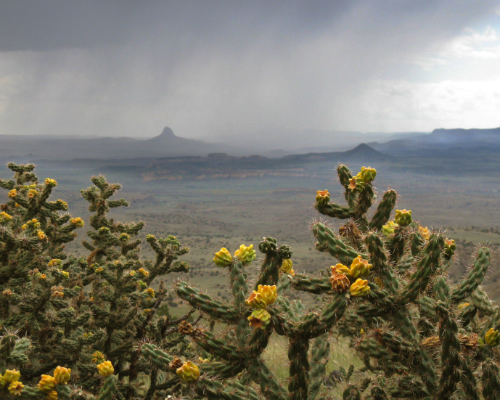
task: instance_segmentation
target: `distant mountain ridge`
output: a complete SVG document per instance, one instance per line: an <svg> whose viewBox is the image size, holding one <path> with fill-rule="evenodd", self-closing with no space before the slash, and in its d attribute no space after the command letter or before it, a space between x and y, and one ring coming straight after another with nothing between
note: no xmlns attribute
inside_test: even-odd
<svg viewBox="0 0 500 400"><path fill-rule="evenodd" d="M349 162L349 157L354 157L380 160L390 154L399 156L427 151L439 151L459 148L469 151L480 148L491 149L500 149L500 128L488 129L436 129L430 133L413 132L406 134L398 133L393 135L369 134L361 134L357 132L325 131L318 132L312 131L299 138L298 131L291 131L288 139L283 131L275 138L271 133L258 138L250 136L248 140L239 140L241 133L235 133L233 140L227 140L222 143L211 143L199 140L183 138L175 135L171 128L165 127L160 135L146 139L137 139L125 137L88 137L84 138L72 137L0 136L0 159L4 161L29 162L42 160L51 161L66 161L78 159L111 160L150 159L176 157L190 157L197 156L204 157L211 153L227 153L236 156L243 156L254 154L276 158L289 155L296 157L303 155L307 157L336 157L344 150L343 159ZM263 140L267 141L265 146L254 146ZM366 143L368 138L379 140ZM394 138L388 141L380 140L382 138ZM382 155L376 151L386 154Z"/></svg>
<svg viewBox="0 0 500 400"><path fill-rule="evenodd" d="M202 156L212 152L232 150L228 146L179 137L174 134L171 128L166 127L160 135L149 139L119 138L104 137L100 138L66 138L26 136L24 141L21 137L0 136L0 157L6 159L20 157L26 159L29 155L30 160L70 160L78 158L93 159L117 159L150 158L185 156Z"/></svg>
<svg viewBox="0 0 500 400"><path fill-rule="evenodd" d="M384 143L376 142L368 143L375 149L390 154L396 154L401 155L407 153L412 153L424 150L449 150L455 148L473 149L476 148L500 148L500 128L484 129L436 129L429 134L417 135L407 138L401 138L396 140L392 140Z"/></svg>

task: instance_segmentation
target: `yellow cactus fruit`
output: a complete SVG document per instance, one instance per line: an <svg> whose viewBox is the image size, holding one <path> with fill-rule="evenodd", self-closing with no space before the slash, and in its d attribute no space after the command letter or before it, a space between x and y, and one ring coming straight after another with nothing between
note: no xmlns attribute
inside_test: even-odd
<svg viewBox="0 0 500 400"><path fill-rule="evenodd" d="M220 252L216 252L213 260L216 265L223 268L228 266L232 264L233 260L233 259L229 251L225 248L221 248Z"/></svg>
<svg viewBox="0 0 500 400"><path fill-rule="evenodd" d="M144 291L148 293L150 298L154 298L155 297L155 293L154 289L150 288L149 288Z"/></svg>
<svg viewBox="0 0 500 400"><path fill-rule="evenodd" d="M28 196L29 198L33 198L39 195L38 191L34 189L30 189L28 193Z"/></svg>
<svg viewBox="0 0 500 400"><path fill-rule="evenodd" d="M39 230L37 231L37 235L39 239L39 240L43 241L47 239L47 237L43 231Z"/></svg>
<svg viewBox="0 0 500 400"><path fill-rule="evenodd" d="M368 286L368 282L367 280L357 279L351 286L349 290L352 297L358 297L366 295L370 293L370 287Z"/></svg>
<svg viewBox="0 0 500 400"><path fill-rule="evenodd" d="M245 302L248 306L254 309L259 309L264 308L266 307L266 303L261 293L254 291L253 292Z"/></svg>
<svg viewBox="0 0 500 400"><path fill-rule="evenodd" d="M3 376L3 380L4 379L6 383L10 383L17 382L20 378L21 373L17 370L10 370L8 368Z"/></svg>
<svg viewBox="0 0 500 400"><path fill-rule="evenodd" d="M189 361L185 363L181 367L176 370L176 374L182 379L186 382L194 382L199 378L200 374L200 373L199 369L197 365Z"/></svg>
<svg viewBox="0 0 500 400"><path fill-rule="evenodd" d="M387 236L394 234L395 230L395 228L399 227L399 225L393 221L389 221L386 225L383 225L382 230L384 235Z"/></svg>
<svg viewBox="0 0 500 400"><path fill-rule="evenodd" d="M13 382L8 386L8 390L11 395L16 396L21 396L24 386L20 381L15 381L17 382Z"/></svg>
<svg viewBox="0 0 500 400"><path fill-rule="evenodd" d="M419 232L425 240L429 240L431 235L431 233L427 227L423 228L424 227L419 226Z"/></svg>
<svg viewBox="0 0 500 400"><path fill-rule="evenodd" d="M98 371L101 376L106 377L107 377L113 374L114 373L114 369L112 365L111 361L104 361L104 362L98 365L97 366Z"/></svg>
<svg viewBox="0 0 500 400"><path fill-rule="evenodd" d="M469 303L463 303L457 306L459 307L457 308L461 309L466 307L470 305Z"/></svg>
<svg viewBox="0 0 500 400"><path fill-rule="evenodd" d="M12 189L11 191L10 189L8 196L9 198L13 198L17 196L17 191L16 189Z"/></svg>
<svg viewBox="0 0 500 400"><path fill-rule="evenodd" d="M249 323L249 325L256 329L262 328L262 329L269 324L271 316L267 310L263 309L258 309L253 311L251 315L248 317Z"/></svg>
<svg viewBox="0 0 500 400"><path fill-rule="evenodd" d="M256 258L256 253L254 249L253 251L253 244L249 245L248 247L243 244L241 244L239 249L235 251L234 257L239 259L243 264L248 264Z"/></svg>
<svg viewBox="0 0 500 400"><path fill-rule="evenodd" d="M357 256L353 261L351 265L349 273L353 278L357 278L366 276L369 272L369 271L372 267L372 265L370 264L360 256Z"/></svg>
<svg viewBox="0 0 500 400"><path fill-rule="evenodd" d="M326 206L329 203L330 199L330 195L328 190L321 190L317 191L316 199L316 203L322 206Z"/></svg>
<svg viewBox="0 0 500 400"><path fill-rule="evenodd" d="M291 259L286 259L282 261L281 270L281 272L288 273L293 269L293 263Z"/></svg>
<svg viewBox="0 0 500 400"><path fill-rule="evenodd" d="M55 369L55 370L53 375L57 383L58 384L63 385L61 384L66 384L70 379L71 369L59 366Z"/></svg>
<svg viewBox="0 0 500 400"><path fill-rule="evenodd" d="M361 174L361 178L365 183L369 183L371 182L375 179L377 172L374 168L368 167L364 167L364 165L361 169L360 176Z"/></svg>
<svg viewBox="0 0 500 400"><path fill-rule="evenodd" d="M137 272L143 276L143 277L147 277L149 276L149 272L145 270L145 269L141 267Z"/></svg>
<svg viewBox="0 0 500 400"><path fill-rule="evenodd" d="M3 388L6 384L7 383L3 375L0 374L0 388Z"/></svg>
<svg viewBox="0 0 500 400"><path fill-rule="evenodd" d="M345 274L339 273L336 272L332 270L332 275L330 276L330 280L332 287L333 290L339 293L342 293L348 290L350 285L350 282L348 278Z"/></svg>
<svg viewBox="0 0 500 400"><path fill-rule="evenodd" d="M71 218L70 222L78 228L82 228L85 224L81 217Z"/></svg>
<svg viewBox="0 0 500 400"><path fill-rule="evenodd" d="M268 305L272 304L276 301L277 297L277 287L274 285L270 286L266 285L259 285L258 287L258 291L262 296L267 306Z"/></svg>
<svg viewBox="0 0 500 400"><path fill-rule="evenodd" d="M395 221L399 226L408 226L412 221L412 214L411 210L408 210L404 209L402 210L396 210Z"/></svg>
<svg viewBox="0 0 500 400"><path fill-rule="evenodd" d="M130 235L126 233L121 233L119 239L120 241L124 241L124 242L130 239Z"/></svg>
<svg viewBox="0 0 500 400"><path fill-rule="evenodd" d="M53 391L49 392L46 396L46 400L56 400L58 399L58 395L57 391Z"/></svg>
<svg viewBox="0 0 500 400"><path fill-rule="evenodd" d="M346 266L342 264L339 263L334 266L331 266L332 273L335 272L343 274L349 274L350 270L349 267Z"/></svg>
<svg viewBox="0 0 500 400"><path fill-rule="evenodd" d="M12 216L11 216L5 212L0 212L0 223L5 223L10 221L11 219L12 221Z"/></svg>
<svg viewBox="0 0 500 400"><path fill-rule="evenodd" d="M62 209L66 211L67 209L68 211L68 203L60 199L59 198L56 202L58 206L62 208Z"/></svg>
<svg viewBox="0 0 500 400"><path fill-rule="evenodd" d="M282 265L280 269L281 272L284 273L288 274L292 276L295 276L295 273L293 269L293 263L291 259L286 259L282 261Z"/></svg>
<svg viewBox="0 0 500 400"><path fill-rule="evenodd" d="M485 343L492 347L498 346L500 343L500 332L492 328L491 327L485 335Z"/></svg>
<svg viewBox="0 0 500 400"><path fill-rule="evenodd" d="M40 381L37 386L39 390L45 393L48 393L54 390L55 386L57 385L57 381L52 376L48 375L42 375L42 379Z"/></svg>
<svg viewBox="0 0 500 400"><path fill-rule="evenodd" d="M49 267L58 267L62 265L62 260L58 259L52 259L48 264Z"/></svg>
<svg viewBox="0 0 500 400"><path fill-rule="evenodd" d="M57 185L57 181L53 179L47 178L45 181L46 185L52 187L58 186Z"/></svg>
<svg viewBox="0 0 500 400"><path fill-rule="evenodd" d="M16 208L20 208L21 207L20 204L17 203L16 202L14 207Z"/></svg>

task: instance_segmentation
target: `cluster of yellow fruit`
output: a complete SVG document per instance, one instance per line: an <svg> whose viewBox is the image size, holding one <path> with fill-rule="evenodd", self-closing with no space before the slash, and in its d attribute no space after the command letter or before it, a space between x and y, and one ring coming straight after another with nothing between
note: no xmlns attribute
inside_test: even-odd
<svg viewBox="0 0 500 400"><path fill-rule="evenodd" d="M176 374L182 379L186 382L190 383L195 381L199 378L200 374L200 373L199 369L197 365L189 361L184 363L181 367L176 370Z"/></svg>
<svg viewBox="0 0 500 400"><path fill-rule="evenodd" d="M500 332L497 330L492 329L491 327L485 335L485 341L489 346L494 347L498 346L500 343Z"/></svg>
<svg viewBox="0 0 500 400"><path fill-rule="evenodd" d="M356 297L363 296L370 293L370 288L368 285L368 281L361 278L367 275L372 267L369 263L360 256L359 256L352 261L350 268L340 263L334 266L331 266L331 273L330 280L332 287L336 292L343 293L349 289L351 296ZM357 279L351 285L351 280Z"/></svg>
<svg viewBox="0 0 500 400"><path fill-rule="evenodd" d="M358 174L349 180L349 189L353 190L357 188L362 189L363 188L365 183L370 183L375 179L377 172L374 168L369 167L365 167L363 166Z"/></svg>
<svg viewBox="0 0 500 400"><path fill-rule="evenodd" d="M275 285L271 286L265 285L259 285L258 290L253 292L245 302L250 307L254 309L251 315L248 317L249 325L257 329L259 328L263 328L269 324L271 316L266 309L267 306L274 303L277 298L277 288Z"/></svg>
<svg viewBox="0 0 500 400"><path fill-rule="evenodd" d="M246 246L242 244L239 249L235 251L234 257L241 261L244 265L248 264L256 258L256 253L253 249L253 245ZM225 248L221 248L220 252L216 252L213 260L216 265L223 268L230 266L233 262L233 257L229 251Z"/></svg>
<svg viewBox="0 0 500 400"><path fill-rule="evenodd" d="M295 272L293 269L293 263L291 259L286 259L282 261L282 265L280 269L280 272L288 274L292 276L295 276Z"/></svg>
<svg viewBox="0 0 500 400"><path fill-rule="evenodd" d="M0 212L0 224L6 223L12 220L12 216L11 216L5 212Z"/></svg>
<svg viewBox="0 0 500 400"><path fill-rule="evenodd" d="M16 370L11 370L7 369L4 375L0 375L0 388L7 386L9 393L14 396L21 396L22 391L24 386L20 380L19 382L20 376L20 372Z"/></svg>
<svg viewBox="0 0 500 400"><path fill-rule="evenodd" d="M113 374L114 372L114 368L112 365L111 361L105 361L100 364L97 365L97 368L100 375L104 377L107 377Z"/></svg>
<svg viewBox="0 0 500 400"><path fill-rule="evenodd" d="M56 385L65 385L70 379L71 369L66 368L58 366L54 372L54 376L46 375L42 375L42 379L40 381L37 386L39 390L45 393L48 400L57 400L58 394L55 390Z"/></svg>

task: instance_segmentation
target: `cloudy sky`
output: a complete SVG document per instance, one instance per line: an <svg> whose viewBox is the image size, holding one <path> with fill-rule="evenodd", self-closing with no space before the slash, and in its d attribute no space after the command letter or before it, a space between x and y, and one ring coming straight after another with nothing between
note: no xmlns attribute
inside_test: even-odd
<svg viewBox="0 0 500 400"><path fill-rule="evenodd" d="M179 136L208 139L222 134L293 129L351 130L367 132L428 131L438 127L488 128L500 126L500 1L460 0L352 0L225 1L38 0L0 1L0 134L44 134L130 136L150 137L159 134L164 126L170 126Z"/></svg>

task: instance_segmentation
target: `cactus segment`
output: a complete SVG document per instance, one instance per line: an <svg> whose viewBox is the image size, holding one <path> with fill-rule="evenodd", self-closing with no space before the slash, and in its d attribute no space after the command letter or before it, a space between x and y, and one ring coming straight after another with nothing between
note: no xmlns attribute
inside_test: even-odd
<svg viewBox="0 0 500 400"><path fill-rule="evenodd" d="M357 251L346 245L339 239L335 235L332 230L321 223L317 223L313 225L313 233L317 240L316 248L320 251L328 252L334 257L338 259L341 263L350 265L354 259L360 255ZM362 255L362 259L367 257Z"/></svg>
<svg viewBox="0 0 500 400"><path fill-rule="evenodd" d="M488 270L490 263L490 251L488 247L483 247L479 249L479 250L473 267L465 279L460 283L460 287L453 291L451 298L452 301L456 303L470 296L478 287L482 282Z"/></svg>
<svg viewBox="0 0 500 400"><path fill-rule="evenodd" d="M381 201L378 206L376 211L369 224L369 228L375 230L380 231L383 227L390 219L391 213L395 206L397 198L397 193L393 190L389 190L384 193Z"/></svg>

